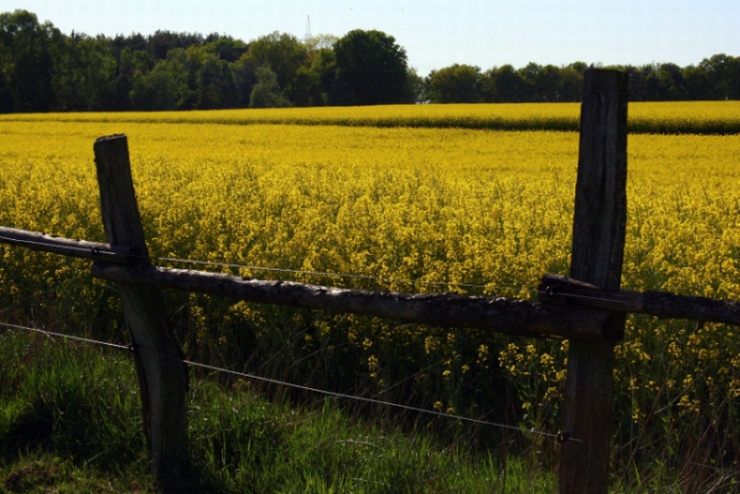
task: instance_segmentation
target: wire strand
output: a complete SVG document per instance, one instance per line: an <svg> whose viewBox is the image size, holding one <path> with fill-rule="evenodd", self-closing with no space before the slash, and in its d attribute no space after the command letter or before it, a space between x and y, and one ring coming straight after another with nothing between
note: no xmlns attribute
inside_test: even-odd
<svg viewBox="0 0 740 494"><path fill-rule="evenodd" d="M296 270L284 268L280 268L246 265L235 263L229 263L214 261L207 261L165 257L154 257L159 261L199 265L207 265L233 268L307 275L314 275L353 279L360 279L372 281L378 281L386 283L397 283L414 284L432 286L448 286L474 288L503 289L515 291L526 291L532 293L538 292L536 289L527 288L523 286L494 286L483 284L463 283L444 281L426 281L418 279L390 278L349 273L328 272L308 270Z"/></svg>
<svg viewBox="0 0 740 494"><path fill-rule="evenodd" d="M384 401L376 399L329 391L250 374L221 368L206 364L183 360L185 364L237 376L306 391L317 393L333 397L392 407L440 417L458 420L505 429L518 431L518 432L554 438L558 439L559 435L536 430L534 428L526 429L519 427L449 414L442 412ZM579 442L584 442L574 438L567 439Z"/></svg>
<svg viewBox="0 0 740 494"><path fill-rule="evenodd" d="M0 326L43 334L47 336L58 337L90 344L95 344L119 349L130 350L130 346L122 345L100 341L87 338L49 331L17 325L8 323L0 322Z"/></svg>
<svg viewBox="0 0 740 494"><path fill-rule="evenodd" d="M264 382L339 398L392 407L419 413L484 425L536 435L558 439L558 435L537 430L533 428L529 429L477 419L454 415L432 410L389 402L376 399L329 391L250 374L240 372L187 360L182 360L163 355L163 358L180 361L190 366L206 369ZM87 338L80 337L12 324L0 322L0 326L44 334L48 336L55 336L90 344L95 344L129 351L133 350L131 346L120 345ZM569 441L584 442L574 438L568 438Z"/></svg>
<svg viewBox="0 0 740 494"><path fill-rule="evenodd" d="M466 288L495 289L516 291L520 292L537 293L536 289L528 288L521 286L493 286L485 284L465 283L442 281L426 281L418 279L391 278L351 273L331 272L308 270L296 270L284 268L279 268L213 261L194 260L190 259L169 257L154 257L132 254L128 254L126 258L137 259L146 259L174 263L211 266L224 267L239 269L248 269L257 271L276 272L292 274L310 275L352 279L357 279L387 283L401 283L413 285L440 286L446 286ZM29 246L48 247L49 243L15 239L0 235L1 241ZM69 245L64 248L69 250L94 254L94 248Z"/></svg>
<svg viewBox="0 0 740 494"><path fill-rule="evenodd" d="M162 356L168 359L180 361L192 367L196 367L278 385L325 395L333 397L392 407L439 417L516 431L525 434L537 435L556 439L560 439L560 435L537 430L533 428L527 429L519 427L477 419L454 415L432 410L384 401L376 399L329 391L236 371L187 360L181 360L166 356ZM134 351L131 346L117 344L55 332L8 323L0 322L0 326L15 329L23 330L76 341L130 351ZM688 461L686 463L692 465L734 475L740 475L740 471ZM567 437L568 441L579 443L587 443L587 441L572 437Z"/></svg>

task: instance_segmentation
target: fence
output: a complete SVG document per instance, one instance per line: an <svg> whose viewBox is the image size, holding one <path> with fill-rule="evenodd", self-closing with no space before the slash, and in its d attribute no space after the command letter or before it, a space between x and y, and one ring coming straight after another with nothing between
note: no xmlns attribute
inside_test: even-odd
<svg viewBox="0 0 740 494"><path fill-rule="evenodd" d="M188 460L186 412L187 367L169 328L159 287L219 295L247 301L351 313L446 327L472 328L528 337L557 337L570 339L561 441L560 492L607 493L612 428L612 374L615 344L623 337L626 312L638 312L664 318L683 318L740 325L740 303L652 292L642 293L619 291L625 238L627 155L627 76L619 71L591 69L585 73L570 277L545 274L540 285L538 302L500 297L466 296L450 294L412 294L335 288L302 283L248 279L230 275L158 267L150 264L132 181L126 137L122 135L99 138L94 145L106 244L52 237L39 233L0 227L0 241L30 248L93 260L92 276L116 282L131 339L141 393L145 428L153 473L159 477L177 476Z"/></svg>

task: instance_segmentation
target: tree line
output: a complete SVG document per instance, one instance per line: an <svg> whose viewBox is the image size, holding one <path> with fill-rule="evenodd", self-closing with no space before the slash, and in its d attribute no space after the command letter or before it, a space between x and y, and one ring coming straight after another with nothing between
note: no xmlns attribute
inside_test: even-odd
<svg viewBox="0 0 740 494"><path fill-rule="evenodd" d="M427 101L439 103L514 102L579 102L581 97L583 73L588 67L584 62L576 62L563 67L531 63L518 70L509 64L482 72L479 67L457 64L430 73L424 84L424 97ZM621 65L609 67L625 71L629 74L629 101L663 101L740 99L740 57L718 54L704 60L696 66L692 65L683 68L673 63L648 64L641 66Z"/></svg>
<svg viewBox="0 0 740 494"><path fill-rule="evenodd" d="M408 64L406 52L391 36L379 31L354 30L339 38L325 34L304 42L291 35L275 32L247 42L224 35L158 31L150 35L89 36L79 33L64 34L49 22L39 23L35 14L22 10L0 14L0 112L175 110L260 107L393 104L404 103L579 101L585 63L578 62L562 67L532 63L518 70L509 64L484 71L474 66L458 64L434 71L422 79ZM722 54L703 60L699 65L682 68L672 63L617 67L630 73L630 99L635 100L740 99L740 59Z"/></svg>
<svg viewBox="0 0 740 494"><path fill-rule="evenodd" d="M78 33L64 34L49 22L39 23L36 15L24 10L0 14L0 112L213 109L217 108L385 104L415 102L421 79L407 66L407 55L393 37L379 31L354 30L341 38L323 35L304 43L291 35L274 32L247 43L224 35L158 31L148 36L136 34L111 38L100 35L93 37Z"/></svg>

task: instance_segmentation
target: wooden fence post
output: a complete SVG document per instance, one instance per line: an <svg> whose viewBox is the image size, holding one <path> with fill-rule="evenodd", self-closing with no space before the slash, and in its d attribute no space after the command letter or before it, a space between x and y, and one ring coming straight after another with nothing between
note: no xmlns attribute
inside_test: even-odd
<svg viewBox="0 0 740 494"><path fill-rule="evenodd" d="M163 483L169 483L180 475L187 461L186 393L188 384L187 372L177 343L169 329L161 295L158 288L123 282L116 282L135 355L135 359L141 392L146 437L151 456L151 470ZM101 207L107 242L112 245L133 247L137 256L134 262L138 265L149 265L148 254L132 181L126 135L100 137L94 144L95 160L100 191Z"/></svg>
<svg viewBox="0 0 740 494"><path fill-rule="evenodd" d="M590 69L585 72L581 122L578 172L576 189L571 270L570 277L607 289L619 289L624 247L626 218L627 132L627 74L612 70ZM606 494L608 485L613 415L612 375L615 343L623 337L625 313L613 313L602 328L607 340L602 342L570 341L564 403L563 441L560 466L560 493Z"/></svg>

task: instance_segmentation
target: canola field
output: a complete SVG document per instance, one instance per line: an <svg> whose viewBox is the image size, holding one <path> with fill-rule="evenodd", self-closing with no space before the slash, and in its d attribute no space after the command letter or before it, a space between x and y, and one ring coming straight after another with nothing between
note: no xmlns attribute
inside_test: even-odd
<svg viewBox="0 0 740 494"><path fill-rule="evenodd" d="M190 123L236 125L273 124L362 126L367 127L460 128L498 130L530 130L579 131L580 103L496 103L498 104L400 105L355 107L262 109L179 112L149 112L38 114L20 114L0 115L0 121L12 122L29 121L120 123ZM628 127L631 133L696 134L740 134L740 101L718 101L704 102L688 101L684 102L640 102L630 103Z"/></svg>
<svg viewBox="0 0 740 494"><path fill-rule="evenodd" d="M134 180L151 256L240 264L242 268L211 266L246 276L399 291L445 291L532 298L543 273L568 273L578 145L578 132L531 130L496 130L418 123L422 119L540 121L577 118L577 105L520 105L499 105L500 116L485 114L488 105L441 105L425 107L388 107L316 110L204 112L151 114L12 115L0 118L0 225L103 242L92 148L95 138L114 133L128 134ZM472 417L495 412L528 427L558 431L567 342L518 340L496 335L396 324L365 318L258 306L193 295L167 294L172 323L188 357L331 389L385 396ZM632 133L628 145L628 218L623 289L658 290L740 301L740 134L702 135L707 122L731 128L740 113L737 102L630 105L631 122L662 122L677 134ZM739 328L629 316L625 341L618 345L615 375L619 439L639 451L659 443L663 452L679 450L691 441L714 447L736 432L740 417L732 404L740 393ZM126 341L115 293L101 281L90 279L87 263L0 245L0 319ZM197 266L159 259L156 264L203 269ZM358 125L364 118L393 124ZM509 408L498 411L503 393ZM693 123L698 132L680 133Z"/></svg>

